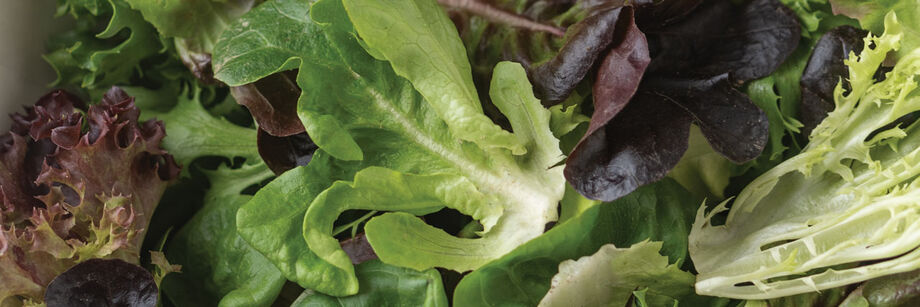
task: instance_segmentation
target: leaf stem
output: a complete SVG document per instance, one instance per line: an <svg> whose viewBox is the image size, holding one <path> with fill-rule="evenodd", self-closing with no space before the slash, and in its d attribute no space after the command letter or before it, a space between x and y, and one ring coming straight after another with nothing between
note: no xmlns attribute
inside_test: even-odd
<svg viewBox="0 0 920 307"><path fill-rule="evenodd" d="M513 13L508 12L478 0L438 0L438 3L445 7L466 11L484 18L492 22L504 24L514 27L535 31L545 32L560 37L564 36L565 32L564 29L533 21L523 16Z"/></svg>

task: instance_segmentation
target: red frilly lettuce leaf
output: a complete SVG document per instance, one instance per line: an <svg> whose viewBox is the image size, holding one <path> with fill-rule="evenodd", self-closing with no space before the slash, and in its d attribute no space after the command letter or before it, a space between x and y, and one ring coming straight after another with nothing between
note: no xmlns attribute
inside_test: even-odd
<svg viewBox="0 0 920 307"><path fill-rule="evenodd" d="M92 258L115 258L138 264L141 242L150 219L168 182L178 176L179 168L171 156L159 147L165 132L161 121L138 122L139 111L131 98L118 88L113 88L106 93L100 104L89 107L85 115L78 110L86 106L74 96L58 90L45 96L23 114L14 114L11 131L0 139L0 195L3 201L0 208L0 299L41 301L45 288L55 276L76 264Z"/></svg>

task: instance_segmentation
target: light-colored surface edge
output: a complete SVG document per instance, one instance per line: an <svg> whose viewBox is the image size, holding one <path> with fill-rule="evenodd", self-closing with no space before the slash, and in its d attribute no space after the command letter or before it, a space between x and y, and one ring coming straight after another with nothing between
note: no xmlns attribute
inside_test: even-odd
<svg viewBox="0 0 920 307"><path fill-rule="evenodd" d="M55 0L1 0L0 4L4 7L0 11L0 113L0 131L7 131L10 123L8 113L20 111L22 105L29 105L33 103L50 89L48 85L55 79L55 73L41 57L45 52L44 43L48 36L56 30L63 28L62 23L67 21L68 17L54 18L55 8Z"/></svg>

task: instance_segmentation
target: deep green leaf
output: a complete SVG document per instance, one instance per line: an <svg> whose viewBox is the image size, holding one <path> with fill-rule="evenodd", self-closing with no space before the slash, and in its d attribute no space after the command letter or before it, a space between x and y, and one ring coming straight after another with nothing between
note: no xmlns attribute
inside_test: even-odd
<svg viewBox="0 0 920 307"><path fill-rule="evenodd" d="M236 232L236 210L252 197L240 194L242 190L274 175L263 164L245 165L239 169L221 168L207 173L211 186L205 196L204 206L176 235L169 243L166 253L171 263L182 265L181 273L168 275L162 288L174 304L181 305L257 306L270 304L279 293L285 280L278 269L261 254L248 245Z"/></svg>
<svg viewBox="0 0 920 307"><path fill-rule="evenodd" d="M378 260L373 260L356 265L356 271L360 284L360 291L355 295L344 297L334 297L307 290L291 305L292 307L321 306L361 307L366 306L407 306L442 307L448 306L440 275L434 268L422 272L404 268L388 265Z"/></svg>

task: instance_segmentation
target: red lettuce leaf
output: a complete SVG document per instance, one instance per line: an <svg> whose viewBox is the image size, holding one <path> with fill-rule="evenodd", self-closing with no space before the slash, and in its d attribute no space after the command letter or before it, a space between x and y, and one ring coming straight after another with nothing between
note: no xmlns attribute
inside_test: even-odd
<svg viewBox="0 0 920 307"><path fill-rule="evenodd" d="M283 137L274 136L260 128L257 141L259 154L268 167L275 173L279 175L284 172L298 166L305 166L311 161L314 153L318 148L306 132Z"/></svg>
<svg viewBox="0 0 920 307"><path fill-rule="evenodd" d="M632 8L619 5L615 4L595 6L591 8L589 15L569 29L570 33L566 42L554 57L543 63L532 67L529 71L529 78L533 84L536 97L541 99L546 104L553 104L565 100L588 73L602 55L609 50L617 36L616 29L628 27L632 24Z"/></svg>
<svg viewBox="0 0 920 307"><path fill-rule="evenodd" d="M11 131L2 138L0 149L0 191L3 201L0 205L0 276L0 301L8 299L41 302L44 289L55 276L74 265L92 258L116 258L138 263L141 242L150 219L168 182L178 176L179 168L171 156L159 147L165 132L161 121L138 122L139 112L132 99L115 87L106 93L100 104L90 106L85 116L74 107L86 107L78 98L61 91L54 92L41 98L34 107L26 108L25 114L14 114Z"/></svg>
<svg viewBox="0 0 920 307"><path fill-rule="evenodd" d="M757 158L765 147L768 136L768 123L765 113L754 105L748 97L734 88L750 80L767 76L781 64L797 47L801 31L794 13L776 0L756 0L744 5L735 5L727 1L707 1L700 5L684 4L697 9L683 17L666 14L667 8L646 5L637 7L637 16L676 16L664 22L636 19L647 38L650 61L644 73L618 52L619 48L632 46L624 43L614 47L607 57L621 64L610 67L633 67L634 75L607 79L607 64L600 69L594 88L595 111L588 134L576 147L568 159L565 173L567 178L579 192L588 197L608 201L622 197L640 186L659 180L674 167L686 150L689 125L693 121L699 126L714 149L734 162L741 163ZM615 113L631 100L641 105L625 108L631 112ZM631 97L637 88L641 95ZM661 10L656 13L642 10ZM604 131L603 135L595 136L599 131Z"/></svg>
<svg viewBox="0 0 920 307"><path fill-rule="evenodd" d="M628 10L625 20L615 37L614 48L610 50L597 71L597 79L593 90L595 97L595 110L592 116L586 136L590 135L605 125L627 105L635 92L650 61L647 42L645 36L633 22L632 11Z"/></svg>
<svg viewBox="0 0 920 307"><path fill-rule="evenodd" d="M632 192L639 187L660 180L678 162L688 146L689 128L692 119L684 110L658 94L640 91L616 118L585 138L568 159L564 172L566 177L575 189L585 196L592 199L617 199Z"/></svg>
<svg viewBox="0 0 920 307"><path fill-rule="evenodd" d="M231 88L231 93L238 103L245 106L249 110L259 127L272 136L283 137L305 132L305 128L297 115L297 105L301 92L295 81L296 77L296 71L291 71L274 74L250 84Z"/></svg>

